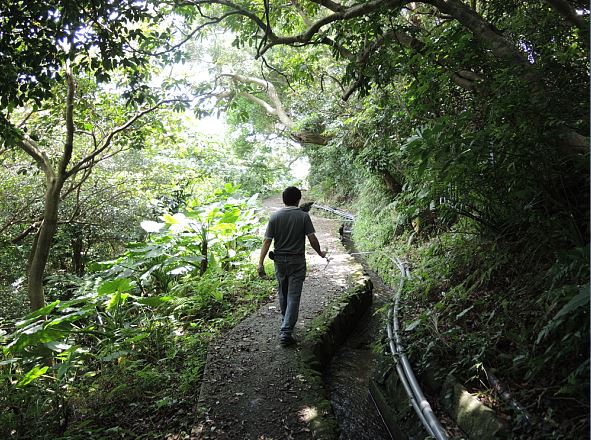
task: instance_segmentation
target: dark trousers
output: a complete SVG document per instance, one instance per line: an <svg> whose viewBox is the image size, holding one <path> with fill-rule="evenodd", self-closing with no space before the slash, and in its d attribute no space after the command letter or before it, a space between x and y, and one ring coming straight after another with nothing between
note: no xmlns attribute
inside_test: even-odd
<svg viewBox="0 0 591 440"><path fill-rule="evenodd" d="M275 270L275 274L278 284L278 292L280 308L282 316L282 321L280 331L280 335L291 335L293 331L298 318L300 301L303 284L306 274L306 263L305 256L276 256L274 260Z"/></svg>

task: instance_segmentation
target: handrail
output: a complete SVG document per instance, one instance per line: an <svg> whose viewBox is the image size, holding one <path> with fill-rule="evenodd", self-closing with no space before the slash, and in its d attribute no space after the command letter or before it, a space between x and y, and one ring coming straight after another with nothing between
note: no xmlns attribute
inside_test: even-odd
<svg viewBox="0 0 591 440"><path fill-rule="evenodd" d="M345 211L339 210L340 209L330 207L325 205L319 204L314 203L311 207L327 211L342 217L347 220L352 222L353 220L354 222L354 215Z"/></svg>

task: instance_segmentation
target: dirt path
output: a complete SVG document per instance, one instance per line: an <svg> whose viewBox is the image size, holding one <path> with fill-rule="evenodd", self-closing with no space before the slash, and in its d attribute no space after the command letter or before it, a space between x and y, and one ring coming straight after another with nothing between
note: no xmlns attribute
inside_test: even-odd
<svg viewBox="0 0 591 440"><path fill-rule="evenodd" d="M199 405L204 415L195 434L199 439L221 439L252 440L305 439L314 438L311 422L315 417L323 417L318 411L318 401L325 392L318 385L307 380L302 373L302 344L287 348L280 346L278 339L280 313L276 296L272 302L266 304L228 333L210 345L199 401ZM303 290L299 318L294 335L300 342L310 327L311 321L322 312L327 305L341 294L347 286L347 275L360 267L346 252L339 240L339 222L316 216L313 209L311 215L322 248L328 248L332 259L329 265L307 245L308 275ZM270 199L265 206L270 212L282 206L279 199Z"/></svg>

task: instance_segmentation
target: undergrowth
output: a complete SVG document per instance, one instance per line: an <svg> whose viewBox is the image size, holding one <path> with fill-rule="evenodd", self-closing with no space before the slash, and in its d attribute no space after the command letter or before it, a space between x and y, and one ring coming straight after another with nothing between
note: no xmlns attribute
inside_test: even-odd
<svg viewBox="0 0 591 440"><path fill-rule="evenodd" d="M219 292L223 294L224 301L211 301L209 307L203 307L202 293L197 291L154 305L141 304L130 300L123 327L110 320L103 301L95 301L72 331L79 334L68 339L68 353L58 354L43 373L26 385L23 380L36 363L43 364L43 351L36 347L39 354L32 359L12 358L6 353L1 371L0 396L1 438L72 438L162 438L164 432L174 434L191 433L208 342L224 330L233 326L267 300L272 292L273 282L259 279L253 264L242 272L232 273L217 280ZM67 315L67 309L76 305L66 301L46 321L55 322ZM74 313L83 311L86 307L80 307Z"/></svg>
<svg viewBox="0 0 591 440"><path fill-rule="evenodd" d="M206 205L191 203L185 213L163 216L164 223L145 222L141 225L150 233L143 242L129 244L126 251L114 260L93 264L93 271L80 278L71 275L48 278L46 306L20 319L5 319L2 323L2 356L0 360L0 437L18 439L47 439L182 438L190 436L195 422L196 409L208 343L223 331L234 326L268 299L275 283L258 277L252 253L260 245L254 233L260 224L252 198L247 201L229 197L227 188Z"/></svg>
<svg viewBox="0 0 591 440"><path fill-rule="evenodd" d="M513 438L528 439L584 438L589 430L589 245L570 245L545 233L542 226L522 230L519 236L486 235L469 219L460 219L451 228L434 225L430 230L404 221L385 197L369 183L357 203L357 215L353 236L358 250L376 252L367 256L370 266L391 286L399 286L400 274L390 258L398 256L410 267L411 278L403 284L401 313L404 343L409 357L419 371L430 370L442 379L451 372L474 393L500 413L513 432ZM529 423L523 413L515 410L492 388L487 379L487 371L495 374L527 412Z"/></svg>

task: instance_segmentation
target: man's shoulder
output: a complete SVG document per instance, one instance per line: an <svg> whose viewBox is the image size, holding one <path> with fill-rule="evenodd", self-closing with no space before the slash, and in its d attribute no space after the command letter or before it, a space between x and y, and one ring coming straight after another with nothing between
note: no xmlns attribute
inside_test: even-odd
<svg viewBox="0 0 591 440"><path fill-rule="evenodd" d="M273 221L279 218L290 218L309 217L309 214L297 207L293 207L289 206L290 207L284 207L272 213L270 217L270 221Z"/></svg>

